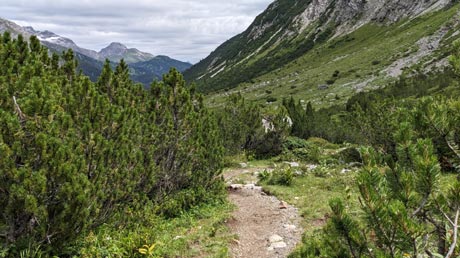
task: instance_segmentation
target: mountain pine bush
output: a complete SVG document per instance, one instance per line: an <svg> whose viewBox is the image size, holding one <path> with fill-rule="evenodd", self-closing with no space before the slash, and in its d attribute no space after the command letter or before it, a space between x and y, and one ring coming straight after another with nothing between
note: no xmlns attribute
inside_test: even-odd
<svg viewBox="0 0 460 258"><path fill-rule="evenodd" d="M173 202L180 203L163 214L174 215L185 209L220 195L223 191L221 176L223 149L213 114L204 107L202 97L186 86L182 76L174 69L160 82L153 83L151 91L144 90L142 86L131 81L126 63L122 61L113 72L108 61L96 84L76 71L77 64L71 50L63 53L62 57L49 53L34 36L27 42L21 35L14 39L6 32L0 39L0 253L5 256L18 257L21 250L38 248L49 255L58 254L64 245L108 220L117 210L128 205L136 207L149 199L158 204L158 212L162 213L162 205Z"/></svg>

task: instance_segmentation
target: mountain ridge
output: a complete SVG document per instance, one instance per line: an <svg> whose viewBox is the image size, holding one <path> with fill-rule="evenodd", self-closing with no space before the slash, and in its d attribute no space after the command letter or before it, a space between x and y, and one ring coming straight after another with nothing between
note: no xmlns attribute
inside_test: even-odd
<svg viewBox="0 0 460 258"><path fill-rule="evenodd" d="M188 81L197 83L200 90L204 92L213 92L224 89L231 89L242 83L249 83L256 78L280 68L311 51L318 46L347 35L369 24L375 24L379 26L388 26L406 19L415 19L420 16L447 8L453 4L450 0L407 1L403 0L353 0L349 1L341 0L299 0L293 1L279 0L274 2L262 13L253 22L245 31L225 42L208 56L185 72L185 76Z"/></svg>
<svg viewBox="0 0 460 258"><path fill-rule="evenodd" d="M118 63L122 58L130 66L131 78L135 81L144 84L147 88L153 80L161 79L162 75L168 72L171 67L175 67L182 72L190 67L190 63L173 59L169 57L161 56L158 58L152 54L141 51L135 48L129 48L123 44L118 42L112 42L98 52L94 50L86 49L79 46L72 40L47 30L43 31L38 31L30 26L23 27L11 21L0 18L0 32L9 31L15 38L20 34L27 38L34 35L39 39L41 43L47 47L51 52L55 52L59 54L68 49L73 49L80 68L85 75L89 76L94 82L101 72L103 67L104 61L107 59L113 63Z"/></svg>

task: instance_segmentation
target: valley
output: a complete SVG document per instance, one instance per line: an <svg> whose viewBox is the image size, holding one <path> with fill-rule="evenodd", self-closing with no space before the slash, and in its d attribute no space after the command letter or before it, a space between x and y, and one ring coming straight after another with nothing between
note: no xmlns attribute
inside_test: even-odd
<svg viewBox="0 0 460 258"><path fill-rule="evenodd" d="M47 30L41 31L0 18L0 237L0 257L40 258L49 257L166 257L308 258L313 257L374 258L437 257L460 257L460 3L448 0L407 1L403 0L275 0L248 25L247 29L227 40L194 65L162 55L156 55L113 41L99 51L83 48L70 39ZM184 10L177 5L142 2L134 6L115 1L113 12L104 16L104 10L81 8L89 3L69 4L85 19L121 15L115 27L126 33L125 38L159 28L163 37L176 36L181 44L189 43L196 49L174 48L185 57L201 50L226 28L222 22L204 24L204 17L214 13L206 7L225 4L191 2ZM232 26L244 19L229 12L255 8L258 3L232 3L221 13ZM142 22L128 24L129 10L136 10ZM167 13L166 20L149 20L153 13ZM102 35L119 35L123 33L102 31ZM201 29L211 34L195 35ZM190 32L194 38L180 38ZM47 9L66 7L46 5Z"/></svg>

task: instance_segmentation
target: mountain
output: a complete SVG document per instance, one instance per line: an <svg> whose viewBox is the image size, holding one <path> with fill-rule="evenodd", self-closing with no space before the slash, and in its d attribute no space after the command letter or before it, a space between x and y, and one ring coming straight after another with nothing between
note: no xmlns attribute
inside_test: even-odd
<svg viewBox="0 0 460 258"><path fill-rule="evenodd" d="M192 64L172 59L166 56L157 56L147 61L130 64L132 79L135 81L141 82L145 84L151 83L153 79L161 80L162 75L166 72L172 67L174 67L180 71L184 71L191 67Z"/></svg>
<svg viewBox="0 0 460 258"><path fill-rule="evenodd" d="M244 92L251 99L263 102L272 95L278 97L285 97L295 95L306 100L318 100L318 102L330 102L364 88L374 87L375 83L401 74L404 68L422 61L435 62L431 59L442 59L443 54L438 51L441 47L458 38L458 4L454 4L449 0L427 0L421 1L395 0L277 0L255 19L247 30L224 43L207 57L185 72L186 79L197 83L199 91L216 93L209 100L218 104L221 98L231 92Z"/></svg>
<svg viewBox="0 0 460 258"><path fill-rule="evenodd" d="M22 27L10 21L0 18L0 32L9 31L14 36L21 34L27 38L34 35L52 52L61 53L68 49L72 49L75 53L76 58L83 73L95 81L100 74L105 60L108 59L114 64L118 63L122 58L128 63L131 73L131 78L135 81L144 84L147 88L153 79L161 79L162 75L168 72L172 66L182 72L191 67L191 64L170 58L166 56L155 56L149 53L146 53L134 48L129 48L120 43L114 42L109 45L98 52L80 47L70 39L61 36L49 31L37 31L30 27Z"/></svg>
<svg viewBox="0 0 460 258"><path fill-rule="evenodd" d="M123 58L128 64L133 63L147 61L155 57L152 54L139 51L138 49L132 48L128 48L124 45L120 43L114 42L107 47L102 49L99 53L99 59L108 59L113 62L119 62Z"/></svg>

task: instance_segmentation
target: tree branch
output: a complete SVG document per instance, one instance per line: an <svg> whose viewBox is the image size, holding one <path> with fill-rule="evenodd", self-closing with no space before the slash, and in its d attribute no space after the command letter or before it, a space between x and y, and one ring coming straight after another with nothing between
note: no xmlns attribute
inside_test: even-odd
<svg viewBox="0 0 460 258"><path fill-rule="evenodd" d="M458 227L458 223L460 212L460 208L457 208L457 210L454 222L452 225L453 227L453 240L448 253L447 252L446 258L450 258L454 254L457 243Z"/></svg>
<svg viewBox="0 0 460 258"><path fill-rule="evenodd" d="M23 121L27 118L26 117L20 108L18 104L15 96L13 96L13 99L15 112L19 117L21 121Z"/></svg>

